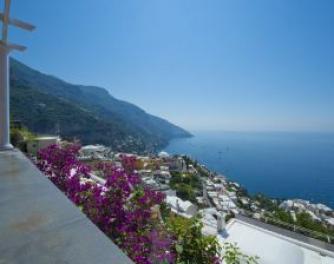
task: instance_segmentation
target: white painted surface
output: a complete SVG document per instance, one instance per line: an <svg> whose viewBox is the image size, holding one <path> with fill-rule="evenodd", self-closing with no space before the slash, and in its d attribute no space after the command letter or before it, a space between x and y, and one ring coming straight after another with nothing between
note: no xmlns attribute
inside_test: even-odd
<svg viewBox="0 0 334 264"><path fill-rule="evenodd" d="M2 34L0 42L0 151L5 150L10 150L14 148L10 143L10 125L9 102L9 60L8 56L10 51L14 49L21 51L25 50L25 47L20 45L8 43L8 25L10 24L25 30L31 31L35 29L34 26L22 21L15 19L9 18L11 0L5 0L4 11L3 13L0 13L0 20L2 23Z"/></svg>
<svg viewBox="0 0 334 264"><path fill-rule="evenodd" d="M166 196L166 203L170 206L172 211L177 214L181 215L187 218L193 217L197 212L197 206L193 204L189 201L185 201L175 196Z"/></svg>
<svg viewBox="0 0 334 264"><path fill-rule="evenodd" d="M0 150L9 150L14 148L10 143L10 137L9 133L10 129L9 102L9 66L8 55L9 51L7 47L1 44L0 45Z"/></svg>
<svg viewBox="0 0 334 264"><path fill-rule="evenodd" d="M334 252L331 252L305 244L302 242L284 236L238 220L234 219L226 226L226 233L218 236L219 241L222 245L225 242L236 242L243 253L253 256L256 255L261 258L257 261L261 264L334 264ZM325 252L325 256L320 256L319 251Z"/></svg>

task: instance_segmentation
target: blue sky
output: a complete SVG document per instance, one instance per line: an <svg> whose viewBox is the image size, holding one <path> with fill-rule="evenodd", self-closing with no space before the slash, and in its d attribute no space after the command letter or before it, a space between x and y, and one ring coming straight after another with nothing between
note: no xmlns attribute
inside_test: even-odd
<svg viewBox="0 0 334 264"><path fill-rule="evenodd" d="M277 130L334 131L334 0L324 0L186 0L59 0L55 1L35 0L12 0L12 15L36 24L37 30L32 34L13 29L10 34L11 40L30 47L24 54L15 53L14 57L39 70L56 76L73 83L95 85L105 87L116 97L136 104L151 113L165 118L189 130Z"/></svg>

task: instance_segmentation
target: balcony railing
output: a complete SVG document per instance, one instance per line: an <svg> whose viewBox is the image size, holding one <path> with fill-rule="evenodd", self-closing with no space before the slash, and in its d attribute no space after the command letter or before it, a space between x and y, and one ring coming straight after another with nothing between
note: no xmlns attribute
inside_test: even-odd
<svg viewBox="0 0 334 264"><path fill-rule="evenodd" d="M256 219L246 216L240 215L236 215L236 218L246 222L250 223L268 230L282 235L305 243L316 247L320 249L328 250L329 251L334 252L334 245L329 243L334 241L332 236L311 230L295 225L280 221L276 219L265 217L260 218L262 219Z"/></svg>

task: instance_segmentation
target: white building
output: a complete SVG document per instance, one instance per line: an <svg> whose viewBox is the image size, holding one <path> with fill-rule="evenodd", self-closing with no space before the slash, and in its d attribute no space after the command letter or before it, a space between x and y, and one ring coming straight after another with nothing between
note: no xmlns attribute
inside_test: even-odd
<svg viewBox="0 0 334 264"><path fill-rule="evenodd" d="M169 161L169 167L170 171L185 172L186 172L187 168L186 164L183 158L182 157L178 157L176 158L171 158Z"/></svg>
<svg viewBox="0 0 334 264"><path fill-rule="evenodd" d="M334 264L334 247L331 245L310 239L298 234L281 229L277 227L261 223L262 222L237 217L240 219L231 219L226 226L225 230L218 235L218 240L222 246L225 242L236 243L240 249L242 253L251 256L259 256L258 264Z"/></svg>
<svg viewBox="0 0 334 264"><path fill-rule="evenodd" d="M299 199L296 199L292 200L286 200L281 203L279 207L287 211L292 210L296 210L300 212L307 211L311 211L317 214L319 214L319 212L329 213L333 211L331 208L323 204L317 203L319 204L313 204L306 200Z"/></svg>
<svg viewBox="0 0 334 264"><path fill-rule="evenodd" d="M105 146L101 145L86 145L81 148L79 152L80 152L80 158L83 159L104 159L105 155L104 155L107 149Z"/></svg>
<svg viewBox="0 0 334 264"><path fill-rule="evenodd" d="M155 189L159 188L159 183L155 181L152 177L143 177L142 180L144 183L146 185Z"/></svg>
<svg viewBox="0 0 334 264"><path fill-rule="evenodd" d="M229 201L227 201L221 202L221 204L224 209L224 211L229 210L236 209L237 207L235 203L231 200Z"/></svg>
<svg viewBox="0 0 334 264"><path fill-rule="evenodd" d="M166 202L171 208L172 212L173 212L184 217L189 218L193 217L197 212L197 206L193 204L189 201L185 201L175 196L166 196Z"/></svg>
<svg viewBox="0 0 334 264"><path fill-rule="evenodd" d="M36 156L38 152L38 151L51 145L58 144L60 143L60 138L57 136L41 136L34 138L34 139L27 142L27 152L32 155Z"/></svg>
<svg viewBox="0 0 334 264"><path fill-rule="evenodd" d="M144 170L139 170L138 173L141 177L152 177L153 175L153 174L152 170L148 169L142 169Z"/></svg>
<svg viewBox="0 0 334 264"><path fill-rule="evenodd" d="M188 172L191 173L192 173L196 174L197 172L197 171L192 164L189 164L188 168Z"/></svg>
<svg viewBox="0 0 334 264"><path fill-rule="evenodd" d="M215 190L221 192L219 191L223 191L225 188L223 184L219 183L215 183L214 186Z"/></svg>
<svg viewBox="0 0 334 264"><path fill-rule="evenodd" d="M165 191L161 191L167 196L176 196L176 190L170 189L169 189Z"/></svg>
<svg viewBox="0 0 334 264"><path fill-rule="evenodd" d="M293 207L294 203L292 200L286 200L282 202L279 206L280 208L286 210L286 211L290 211Z"/></svg>
<svg viewBox="0 0 334 264"><path fill-rule="evenodd" d="M154 176L155 180L156 180L160 183L167 184L169 184L171 177L171 175L169 171L163 170L159 170L154 172Z"/></svg>
<svg viewBox="0 0 334 264"><path fill-rule="evenodd" d="M159 158L169 158L170 156L167 152L163 151L161 151L158 155Z"/></svg>
<svg viewBox="0 0 334 264"><path fill-rule="evenodd" d="M217 209L218 210L223 210L223 208L218 198L217 197L213 197L215 198L212 198L212 201L215 206Z"/></svg>
<svg viewBox="0 0 334 264"><path fill-rule="evenodd" d="M321 218L316 215L316 214L309 210L306 210L306 211L311 217L313 221L321 222Z"/></svg>
<svg viewBox="0 0 334 264"><path fill-rule="evenodd" d="M198 211L201 216L201 220L203 224L202 233L205 235L216 235L225 228L224 214L223 213L218 211L214 208L206 208Z"/></svg>
<svg viewBox="0 0 334 264"><path fill-rule="evenodd" d="M249 198L247 197L242 197L241 196L240 201L242 204L242 205L246 206L249 205Z"/></svg>
<svg viewBox="0 0 334 264"><path fill-rule="evenodd" d="M230 197L225 194L219 194L218 196L221 201L229 201L232 199Z"/></svg>
<svg viewBox="0 0 334 264"><path fill-rule="evenodd" d="M318 203L317 205L316 203L316 208L320 211L329 212L333 211L331 208L323 204Z"/></svg>
<svg viewBox="0 0 334 264"><path fill-rule="evenodd" d="M218 197L218 193L215 191L208 191L207 193L210 198L213 198Z"/></svg>
<svg viewBox="0 0 334 264"><path fill-rule="evenodd" d="M160 167L160 171L165 171L169 172L169 167L164 165L163 165L161 166Z"/></svg>
<svg viewBox="0 0 334 264"><path fill-rule="evenodd" d="M226 193L232 200L237 201L237 197L236 192L232 191L226 191Z"/></svg>
<svg viewBox="0 0 334 264"><path fill-rule="evenodd" d="M203 197L201 196L197 197L196 198L197 203L202 205L203 203L204 205L205 201Z"/></svg>
<svg viewBox="0 0 334 264"><path fill-rule="evenodd" d="M325 219L325 222L329 225L330 225L334 227L334 218L330 217L329 217Z"/></svg>
<svg viewBox="0 0 334 264"><path fill-rule="evenodd" d="M233 185L237 188L240 188L240 185L236 182L232 182L231 185Z"/></svg>
<svg viewBox="0 0 334 264"><path fill-rule="evenodd" d="M156 181L156 180L151 177L143 177L142 180L144 184L145 185L151 188L156 191L166 192L167 191L171 190L169 186L170 185L160 183Z"/></svg>

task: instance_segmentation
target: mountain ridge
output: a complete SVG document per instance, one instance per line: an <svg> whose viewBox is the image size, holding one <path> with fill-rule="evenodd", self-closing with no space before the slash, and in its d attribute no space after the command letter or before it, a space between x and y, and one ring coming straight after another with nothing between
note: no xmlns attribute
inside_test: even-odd
<svg viewBox="0 0 334 264"><path fill-rule="evenodd" d="M112 96L109 91L102 87L71 84L52 75L44 74L12 58L10 59L11 104L12 118L21 120L23 124L36 133L55 133L55 126L61 126L61 136L68 139L78 138L85 144L98 143L108 145L115 149L120 150L144 152L150 152L166 146L171 139L182 137L191 137L190 133L166 120L150 114L139 107L123 100L119 100ZM90 125L90 132L84 125ZM77 128L71 130L69 124ZM31 111L25 111L29 106Z"/></svg>

